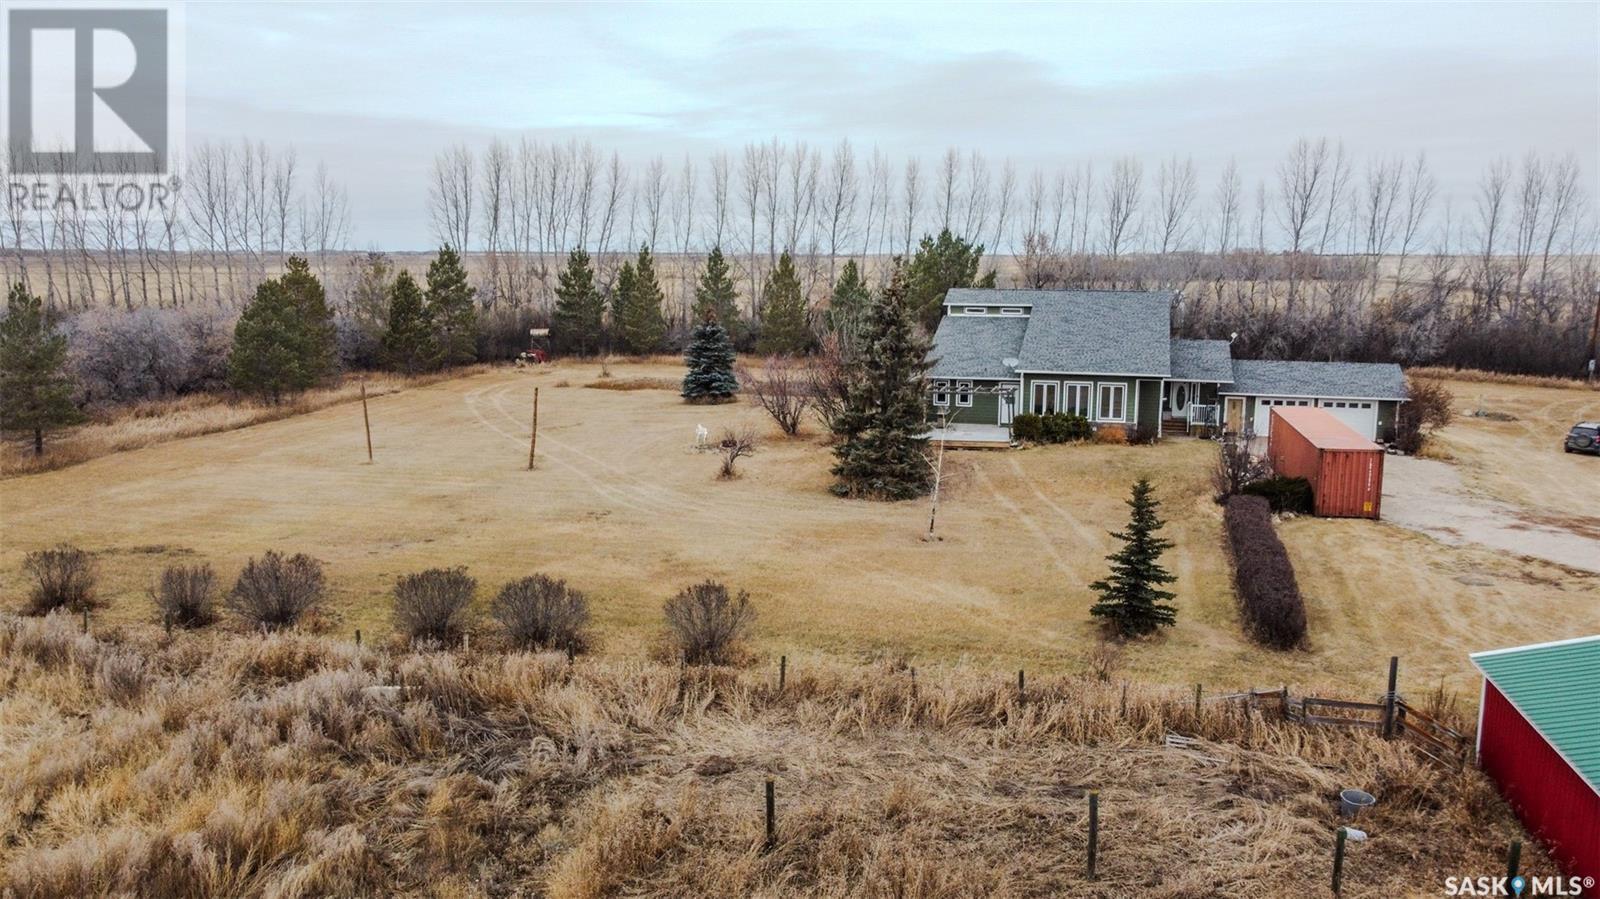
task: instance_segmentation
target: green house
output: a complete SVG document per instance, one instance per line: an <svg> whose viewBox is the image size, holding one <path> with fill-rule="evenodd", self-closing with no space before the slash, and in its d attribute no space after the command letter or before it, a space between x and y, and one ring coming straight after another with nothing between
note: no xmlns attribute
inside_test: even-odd
<svg viewBox="0 0 1600 899"><path fill-rule="evenodd" d="M1068 413L1085 417L1096 427L1142 428L1154 433L1183 434L1205 427L1265 435L1271 408L1285 404L1322 407L1371 440L1392 440L1397 406L1406 399L1404 376L1398 365L1336 362L1289 362L1233 359L1229 341L1172 339L1171 311L1179 295L1167 291L953 289L946 295L944 315L934 337L929 375L930 420L947 427L1008 429L1017 413Z"/></svg>

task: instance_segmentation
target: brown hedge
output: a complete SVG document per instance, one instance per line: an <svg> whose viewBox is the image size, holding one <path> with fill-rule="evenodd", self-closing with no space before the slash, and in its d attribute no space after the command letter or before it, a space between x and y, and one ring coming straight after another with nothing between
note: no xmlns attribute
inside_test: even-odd
<svg viewBox="0 0 1600 899"><path fill-rule="evenodd" d="M1225 528L1233 562L1235 589L1245 623L1253 638L1266 645L1281 649L1293 648L1303 643L1306 630L1305 607L1287 551L1276 533L1268 500L1259 496L1236 495L1228 498L1225 510Z"/></svg>

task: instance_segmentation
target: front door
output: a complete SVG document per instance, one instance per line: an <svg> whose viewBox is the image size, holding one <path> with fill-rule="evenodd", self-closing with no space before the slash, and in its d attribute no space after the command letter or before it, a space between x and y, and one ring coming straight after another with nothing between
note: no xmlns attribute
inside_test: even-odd
<svg viewBox="0 0 1600 899"><path fill-rule="evenodd" d="M1016 389L1007 389L1003 384L997 397L998 401L998 425L1009 426L1012 422L1016 411L1017 393Z"/></svg>
<svg viewBox="0 0 1600 899"><path fill-rule="evenodd" d="M1238 433L1241 429L1245 415L1245 401L1243 397L1234 396L1226 398L1225 431L1229 433Z"/></svg>
<svg viewBox="0 0 1600 899"><path fill-rule="evenodd" d="M1191 384L1184 382L1170 382L1168 386L1168 410L1170 418L1181 418L1185 417L1189 403L1192 401L1194 388Z"/></svg>

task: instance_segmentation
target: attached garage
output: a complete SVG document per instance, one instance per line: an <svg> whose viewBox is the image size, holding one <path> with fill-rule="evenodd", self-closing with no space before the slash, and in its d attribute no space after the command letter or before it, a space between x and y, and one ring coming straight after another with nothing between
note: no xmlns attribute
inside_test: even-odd
<svg viewBox="0 0 1600 899"><path fill-rule="evenodd" d="M1368 441L1393 440L1394 419L1400 403L1406 400L1405 376L1397 365L1379 364L1247 360L1233 360L1234 383L1221 386L1225 423L1232 430L1238 426L1230 417L1242 411L1246 417L1245 425L1258 437L1269 433L1272 409L1304 407L1323 409Z"/></svg>
<svg viewBox="0 0 1600 899"><path fill-rule="evenodd" d="M1492 779L1531 835L1543 842L1565 876L1600 880L1600 634L1582 638L1475 653L1470 658L1484 676L1477 739L1479 767Z"/></svg>

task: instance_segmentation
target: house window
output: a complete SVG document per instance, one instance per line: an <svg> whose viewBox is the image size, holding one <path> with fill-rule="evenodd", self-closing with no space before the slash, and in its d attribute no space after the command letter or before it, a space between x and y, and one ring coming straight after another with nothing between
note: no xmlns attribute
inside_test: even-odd
<svg viewBox="0 0 1600 899"><path fill-rule="evenodd" d="M965 307L964 313L970 315L985 315L988 311L986 307Z"/></svg>
<svg viewBox="0 0 1600 899"><path fill-rule="evenodd" d="M1057 402L1059 385L1055 382L1035 381L1031 385L1029 412L1036 415L1050 414L1057 411Z"/></svg>
<svg viewBox="0 0 1600 899"><path fill-rule="evenodd" d="M1098 398L1098 421L1126 421L1125 401L1127 388L1125 384L1104 383L1099 385Z"/></svg>
<svg viewBox="0 0 1600 899"><path fill-rule="evenodd" d="M948 381L939 380L933 382L933 388L932 403L936 406L948 406L950 401L948 390L949 385Z"/></svg>
<svg viewBox="0 0 1600 899"><path fill-rule="evenodd" d="M999 310L1001 315L1008 315L1017 316L1024 315L1025 313L1024 309L1020 307L1003 307Z"/></svg>
<svg viewBox="0 0 1600 899"><path fill-rule="evenodd" d="M1091 407L1092 385L1088 383L1067 382L1063 386L1063 394L1062 411L1068 414L1080 416L1088 419L1091 415Z"/></svg>
<svg viewBox="0 0 1600 899"><path fill-rule="evenodd" d="M973 404L973 382L969 380L956 382L956 395L955 399L957 407L971 407Z"/></svg>

